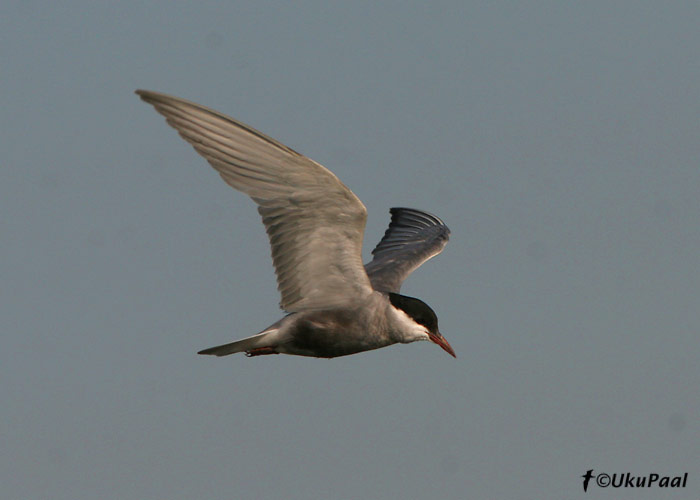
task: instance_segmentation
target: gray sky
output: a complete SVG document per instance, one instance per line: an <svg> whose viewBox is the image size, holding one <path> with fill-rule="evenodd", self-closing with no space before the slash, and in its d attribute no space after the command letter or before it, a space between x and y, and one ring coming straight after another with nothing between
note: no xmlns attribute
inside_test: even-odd
<svg viewBox="0 0 700 500"><path fill-rule="evenodd" d="M700 29L698 2L343 3L315 2L9 2L0 9L1 86L0 287L0 481L3 499L337 499L592 498L696 498L700 493L700 298ZM369 212L364 257L384 233L391 206L411 206L439 214L453 231L445 252L415 273L402 290L431 304L458 359L427 343L398 346L329 361L285 356L204 358L195 351L258 332L281 316L266 237L252 201L233 190L132 91L137 88L163 91L207 105L252 125L330 168L365 202ZM583 491L581 476L589 469L611 473L690 475L686 491Z"/></svg>

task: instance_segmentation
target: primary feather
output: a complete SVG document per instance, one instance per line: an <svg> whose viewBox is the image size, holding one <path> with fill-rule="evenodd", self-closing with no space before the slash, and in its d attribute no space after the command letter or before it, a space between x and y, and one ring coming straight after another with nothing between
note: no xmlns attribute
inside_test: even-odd
<svg viewBox="0 0 700 500"><path fill-rule="evenodd" d="M441 219L429 213L414 209L394 207L389 210L392 216L390 224L383 237L372 252L374 258L365 267L374 289L382 291L398 293L403 282L415 269L434 256L441 253L449 238L450 230Z"/></svg>

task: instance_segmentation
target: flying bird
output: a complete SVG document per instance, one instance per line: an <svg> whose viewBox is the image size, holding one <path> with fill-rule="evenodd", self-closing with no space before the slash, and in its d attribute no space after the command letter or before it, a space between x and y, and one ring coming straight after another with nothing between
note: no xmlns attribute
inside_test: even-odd
<svg viewBox="0 0 700 500"><path fill-rule="evenodd" d="M247 125L201 105L158 92L136 90L141 99L152 105L187 142L216 169L226 183L251 197L257 205L269 238L281 301L279 306L289 314L256 335L230 343L203 350L198 354L222 356L242 352L249 356L284 354L326 358L343 356L400 343L430 340L455 358L454 350L440 332L436 313L423 300L399 294L403 281L419 266L442 251L449 238L450 230L438 217L416 209L391 207L391 223L373 252L373 259L363 266L361 251L367 212L361 200L328 169Z"/></svg>

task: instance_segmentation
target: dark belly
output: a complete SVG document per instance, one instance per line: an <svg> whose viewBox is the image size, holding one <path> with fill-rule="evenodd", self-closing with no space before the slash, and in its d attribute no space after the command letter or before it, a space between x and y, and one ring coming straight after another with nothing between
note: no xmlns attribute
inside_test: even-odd
<svg viewBox="0 0 700 500"><path fill-rule="evenodd" d="M376 332L367 331L367 328L360 325L355 321L356 315L351 311L334 311L331 315L327 310L301 319L297 323L291 340L286 347L295 354L305 356L328 358L343 356L374 349L388 345L394 342L382 341Z"/></svg>

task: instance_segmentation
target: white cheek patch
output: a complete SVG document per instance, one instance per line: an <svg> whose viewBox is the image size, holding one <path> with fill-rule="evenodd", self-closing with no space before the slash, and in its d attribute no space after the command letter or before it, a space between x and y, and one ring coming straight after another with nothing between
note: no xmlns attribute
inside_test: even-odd
<svg viewBox="0 0 700 500"><path fill-rule="evenodd" d="M393 306L391 307L396 317L400 332L399 332L402 337L404 342L410 342L424 340L429 340L428 331L424 326L416 322L407 314L402 310Z"/></svg>

